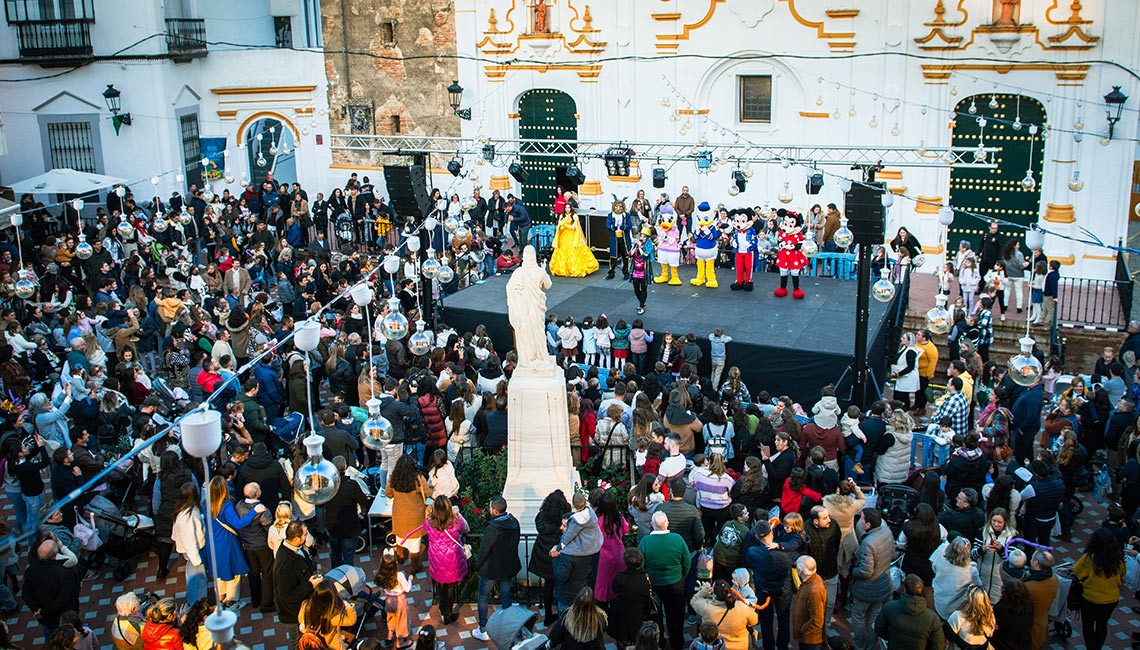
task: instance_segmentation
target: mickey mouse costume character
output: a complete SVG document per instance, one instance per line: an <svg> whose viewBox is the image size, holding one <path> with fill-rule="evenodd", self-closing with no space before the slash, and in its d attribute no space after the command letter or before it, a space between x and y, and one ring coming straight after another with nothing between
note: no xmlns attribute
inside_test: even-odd
<svg viewBox="0 0 1140 650"><path fill-rule="evenodd" d="M787 286L788 275L792 275L793 289L793 298L798 300L804 298L805 294L799 287L799 276L801 272L807 265L808 261L801 249L804 239L802 229L803 221L801 216L797 213L780 208L777 212L777 222L780 230L778 234L779 250L776 263L780 273L780 287L773 292L775 297L784 297L788 295Z"/></svg>
<svg viewBox="0 0 1140 650"><path fill-rule="evenodd" d="M758 236L753 226L753 219L754 213L749 209L739 209L731 211L730 215L734 228L732 239L735 255L736 281L729 286L731 290L753 291L752 277L754 260L759 250Z"/></svg>
<svg viewBox="0 0 1140 650"><path fill-rule="evenodd" d="M718 288L718 284L715 272L715 262L718 251L717 245L719 233L714 227L714 217L710 206L706 201L698 204L692 237L695 249L694 254L696 259L697 277L690 280L690 284L698 286L703 285L709 288Z"/></svg>

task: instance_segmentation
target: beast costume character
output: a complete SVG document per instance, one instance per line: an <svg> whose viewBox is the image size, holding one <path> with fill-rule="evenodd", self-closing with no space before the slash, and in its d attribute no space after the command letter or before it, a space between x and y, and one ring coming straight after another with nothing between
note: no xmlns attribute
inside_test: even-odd
<svg viewBox="0 0 1140 650"><path fill-rule="evenodd" d="M634 243L632 239L633 230L632 217L628 214L624 199L618 199L615 194L611 210L606 220L606 227L610 234L610 248L609 271L605 279L614 279L617 262L620 260L624 278L629 279L629 273L630 251Z"/></svg>
<svg viewBox="0 0 1140 650"><path fill-rule="evenodd" d="M752 277L754 261L759 251L759 241L758 236L753 226L753 213L749 209L732 210L731 219L734 228L731 235L735 256L736 281L729 286L731 290L753 291L753 285Z"/></svg>
<svg viewBox="0 0 1140 650"><path fill-rule="evenodd" d="M658 251L658 259L662 266L661 275L653 279L658 284L667 282L671 285L681 285L678 275L678 269L680 262L680 232L677 226L675 213L672 207L667 204L660 207L657 229L659 240L657 245Z"/></svg>
<svg viewBox="0 0 1140 650"><path fill-rule="evenodd" d="M802 299L806 296L799 286L799 276L801 272L807 265L808 261L801 249L804 241L804 235L802 231L802 217L797 213L780 208L777 213L777 222L780 230L778 234L779 250L776 263L780 273L780 286L774 292L775 297L784 297L788 295L787 286L788 275L792 277L794 299Z"/></svg>
<svg viewBox="0 0 1140 650"><path fill-rule="evenodd" d="M694 245L694 253L698 276L690 281L692 285L714 288L718 287L715 271L715 262L718 251L717 245L719 237L719 232L714 226L714 217L708 202L703 202L698 205L692 238Z"/></svg>

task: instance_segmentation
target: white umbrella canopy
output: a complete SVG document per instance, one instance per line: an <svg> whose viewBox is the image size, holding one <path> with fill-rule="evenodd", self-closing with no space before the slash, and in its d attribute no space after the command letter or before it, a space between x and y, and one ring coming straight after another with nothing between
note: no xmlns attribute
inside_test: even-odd
<svg viewBox="0 0 1140 650"><path fill-rule="evenodd" d="M11 226L11 215L15 213L19 208L19 204L2 197L0 197L0 230L4 230Z"/></svg>
<svg viewBox="0 0 1140 650"><path fill-rule="evenodd" d="M86 195L112 186L117 183L126 183L125 179L104 175L88 173L66 168L52 170L40 175L12 184L12 191L18 196L25 193L40 194L63 194Z"/></svg>

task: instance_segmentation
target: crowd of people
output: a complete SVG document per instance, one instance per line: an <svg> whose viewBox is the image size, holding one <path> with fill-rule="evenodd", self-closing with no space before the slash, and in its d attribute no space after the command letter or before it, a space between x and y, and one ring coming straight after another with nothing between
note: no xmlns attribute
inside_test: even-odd
<svg viewBox="0 0 1140 650"><path fill-rule="evenodd" d="M433 299L475 278L512 269L531 222L515 196L445 200L429 217L463 226L419 230L423 216L397 217L366 179L354 176L328 198L269 179L237 196L191 192L143 204L127 189L112 191L94 219L82 222L68 203L58 219L27 198L22 252L10 230L0 234L0 298L3 302L1 473L14 524L4 525L0 619L32 612L51 649L99 647L79 594L107 558L91 510L118 505L152 520L161 597L118 596L108 632L119 650L214 647L203 621L215 604L271 617L292 648L433 647L435 634L458 623L465 584L475 583L475 639L510 648L518 628L504 635L523 570L541 583L540 628L557 648L597 648L609 640L641 650L850 647L1040 649L1062 579L1071 580L1069 607L1079 607L1084 646L1100 649L1127 579L1132 586L1140 486L1140 438L1135 417L1140 322L1119 351L1107 350L1090 374L1057 391L1057 364L1034 386L1017 385L988 354L986 337L951 331L947 376L937 376L939 338L927 330L904 335L891 398L844 409L830 386L815 404L797 404L774 386L747 386L733 360L731 331L672 334L614 314L580 319L549 314L546 344L566 368L571 446L577 463L624 467L631 489L608 486L549 494L533 521L519 522L502 496L469 505L458 468L477 456L508 453L507 392L516 357L481 328L459 333L433 315ZM329 573L358 562L359 539L370 539L366 514L379 493L390 502L392 543L377 543L367 577L377 608L375 622ZM1073 503L1089 471L1109 477L1101 496L1109 512L1068 574L1058 577L1059 544L1073 543ZM186 407L206 401L223 413L224 443L205 470L183 453L171 423ZM311 429L324 438L322 453L342 476L330 501L313 504L292 483L307 455L296 432ZM634 201L630 210L648 220L666 203L687 220L695 208L686 188L675 200ZM315 316L322 322L320 346L307 354L290 340L296 324ZM458 273L454 284L419 273L431 250ZM378 441L359 434L372 400L391 432ZM344 294L374 273L375 301L364 310ZM972 310L976 289L966 264L957 270L963 313ZM19 261L40 280L32 296L15 295ZM805 222L826 251L833 214ZM426 561L432 600L408 598ZM168 433L109 474L104 469L163 430ZM410 325L392 339L382 323L395 309ZM902 230L892 250L912 258L920 248ZM1016 256L990 260L985 272L1030 263ZM529 557L518 557L522 530L534 527ZM991 297L984 296L976 316L992 328ZM352 237L336 226L345 211L353 218ZM936 441L914 458L915 435ZM0 648L12 648L10 627L1 627ZM415 333L428 335L427 350L410 344ZM390 253L402 257L394 271L382 261ZM910 499L885 499L899 485ZM991 283L1000 311L1006 296ZM842 612L851 632L832 622Z"/></svg>

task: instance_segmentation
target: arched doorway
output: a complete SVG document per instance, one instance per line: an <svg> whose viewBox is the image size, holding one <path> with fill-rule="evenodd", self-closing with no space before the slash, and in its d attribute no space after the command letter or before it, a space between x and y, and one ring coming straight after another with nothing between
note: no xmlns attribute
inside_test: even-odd
<svg viewBox="0 0 1140 650"><path fill-rule="evenodd" d="M561 91L550 89L533 89L523 94L519 100L519 138L541 140L545 139L576 140L577 134L576 105L572 97ZM542 223L552 223L551 213L556 187L560 185L566 189L577 189L577 185L566 178L566 168L570 163L569 159L545 156L523 155L520 162L528 173L528 181L522 184L522 198L532 219Z"/></svg>
<svg viewBox="0 0 1140 650"><path fill-rule="evenodd" d="M1040 128L1048 119L1041 103L1030 97L1006 94L987 94L964 98L955 108L957 115L952 142L954 146L977 147L982 129L978 119L987 118L983 140L986 145L1000 148L994 169L952 169L948 204L956 208L1018 224L1029 225L1036 222L1040 208L1042 172L1046 140L1042 139ZM986 225L971 216L957 215L948 231L947 248L956 252L960 241L969 241L976 252ZM1032 190L1027 190L1021 185L1029 168L1036 183ZM1022 237L1024 232L1019 229L1001 230L1004 237ZM1014 130L1012 123L1019 117L1022 127ZM1037 134L1030 134L1030 125L1038 126ZM991 100L996 100L997 108L990 108ZM969 113L972 105L977 109L975 114ZM1033 163L1030 167L1030 149Z"/></svg>
<svg viewBox="0 0 1140 650"><path fill-rule="evenodd" d="M271 171L276 183L291 183L297 181L296 162L296 143L292 129L280 120L273 117L262 117L253 122L246 128L243 138L247 152L251 183L259 187Z"/></svg>

